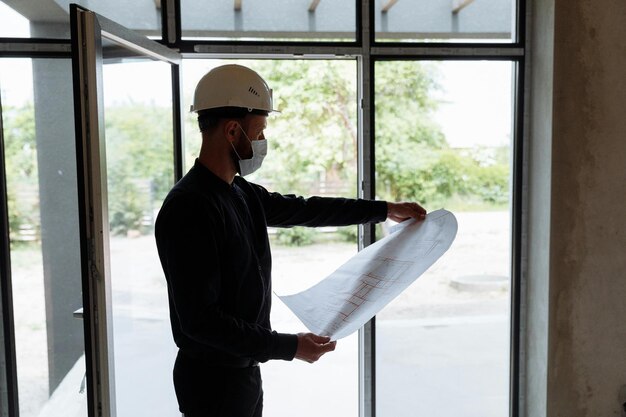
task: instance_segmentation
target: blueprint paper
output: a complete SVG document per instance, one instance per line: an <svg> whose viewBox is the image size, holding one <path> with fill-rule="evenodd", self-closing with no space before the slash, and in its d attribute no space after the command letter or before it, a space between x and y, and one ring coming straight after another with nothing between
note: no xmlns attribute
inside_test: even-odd
<svg viewBox="0 0 626 417"><path fill-rule="evenodd" d="M424 221L419 222L414 220L406 221L395 226L390 235L365 248L327 277L312 287L300 293L279 297L294 313L311 332L319 335L330 336L332 340L338 340L349 335L361 327L419 277L449 249L457 233L457 221L452 213L443 209L429 213Z"/></svg>

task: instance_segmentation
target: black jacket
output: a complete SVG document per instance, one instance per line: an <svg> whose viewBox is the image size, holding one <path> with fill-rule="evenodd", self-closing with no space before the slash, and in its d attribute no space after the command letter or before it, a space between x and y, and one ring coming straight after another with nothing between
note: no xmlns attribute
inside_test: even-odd
<svg viewBox="0 0 626 417"><path fill-rule="evenodd" d="M166 198L157 218L155 231L158 250L168 286L171 325L175 342L181 350L202 357L205 363L218 365L239 364L243 360L267 361L273 359L293 360L297 346L297 336L273 332L270 325L271 291L271 255L266 226L336 226L383 221L386 217L386 203L381 201L313 197L309 199L269 192L264 188L237 176L231 184L224 182L196 160L194 167L175 185Z"/></svg>

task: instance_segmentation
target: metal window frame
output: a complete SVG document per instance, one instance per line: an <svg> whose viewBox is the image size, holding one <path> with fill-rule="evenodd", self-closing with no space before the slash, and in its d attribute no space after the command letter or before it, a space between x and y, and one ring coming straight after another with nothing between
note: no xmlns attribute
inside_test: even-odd
<svg viewBox="0 0 626 417"><path fill-rule="evenodd" d="M184 58L216 57L313 58L354 58L357 62L357 97L360 102L358 118L358 166L359 196L365 198L375 197L374 84L374 67L376 62L394 60L476 60L511 61L515 64L513 122L513 143L511 250L510 393L510 416L521 416L521 371L524 359L521 348L523 324L522 319L524 258L525 254L524 187L526 170L527 126L528 122L526 118L529 76L528 65L528 20L529 8L527 0L515 0L514 40L509 43L417 43L381 42L375 40L375 0L356 0L356 32L354 42L292 42L182 40L181 0L162 0L161 17L162 38L156 41L183 54ZM0 392L0 415L18 416L17 389L10 278L10 256L8 245L8 228L6 190L3 175L0 171L0 230L3 236L0 242L2 266L0 270L0 299L2 303L2 333L6 367L0 375L8 388L7 402ZM360 395L359 416L374 417L376 413L376 334L375 318L360 331L359 363L360 377L359 391ZM71 54L70 39L18 38L0 38L0 58L69 58ZM175 126L174 163L176 181L182 177L184 164L182 121L182 99L180 66L172 70ZM374 227L360 227L359 249L375 242ZM4 160L3 150L0 146L0 161Z"/></svg>
<svg viewBox="0 0 626 417"><path fill-rule="evenodd" d="M116 416L113 349L113 338L108 237L108 223L106 205L106 191L102 188L106 181L103 150L104 133L102 121L102 84L103 40L107 39L129 50L171 65L172 88L175 95L179 88L180 82L179 75L180 55L171 49L147 39L102 16L72 4L71 9L73 60L77 168L83 175L78 175L78 193L80 230L85 339L88 409L89 416ZM173 121L174 141L180 143L175 132L180 132L179 106L173 105ZM175 145L173 162L177 177L177 154ZM174 96L172 100L180 100L180 96Z"/></svg>
<svg viewBox="0 0 626 417"><path fill-rule="evenodd" d="M4 129L2 113L2 103L0 97L0 235L0 312L1 316L0 327L0 416L18 416L18 399L16 353L14 327L11 264L8 211L8 202L6 178L6 170L4 148Z"/></svg>

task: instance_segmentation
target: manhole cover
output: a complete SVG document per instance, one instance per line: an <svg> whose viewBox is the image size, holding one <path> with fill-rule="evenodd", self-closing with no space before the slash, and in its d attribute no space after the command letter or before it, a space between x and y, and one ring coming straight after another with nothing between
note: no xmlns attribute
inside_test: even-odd
<svg viewBox="0 0 626 417"><path fill-rule="evenodd" d="M496 291L509 289L509 279L507 276L495 275L470 275L466 276L462 276L451 279L450 285L454 288L461 291L474 291L478 292L487 291Z"/></svg>

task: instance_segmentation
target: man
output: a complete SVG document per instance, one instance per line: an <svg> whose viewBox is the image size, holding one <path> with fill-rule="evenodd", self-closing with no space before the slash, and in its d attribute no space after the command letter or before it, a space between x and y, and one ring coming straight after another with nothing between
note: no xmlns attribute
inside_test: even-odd
<svg viewBox="0 0 626 417"><path fill-rule="evenodd" d="M192 110L197 112L202 138L200 154L193 167L171 190L164 202L156 222L156 238L160 258L167 281L173 337L179 349L174 368L174 385L181 412L187 417L259 417L262 413L262 390L259 363L274 359L291 360L295 358L312 363L326 353L335 349L336 342L325 336L310 333L284 334L272 330L269 319L271 299L271 256L266 226L336 226L383 221L388 217L400 221L411 217L423 219L426 211L416 203L393 203L337 198L305 198L268 192L264 187L245 181L244 176L260 167L267 149L264 131L268 114L273 111L272 93L265 82L256 72L240 65L225 65L212 70L201 79L196 88Z"/></svg>

